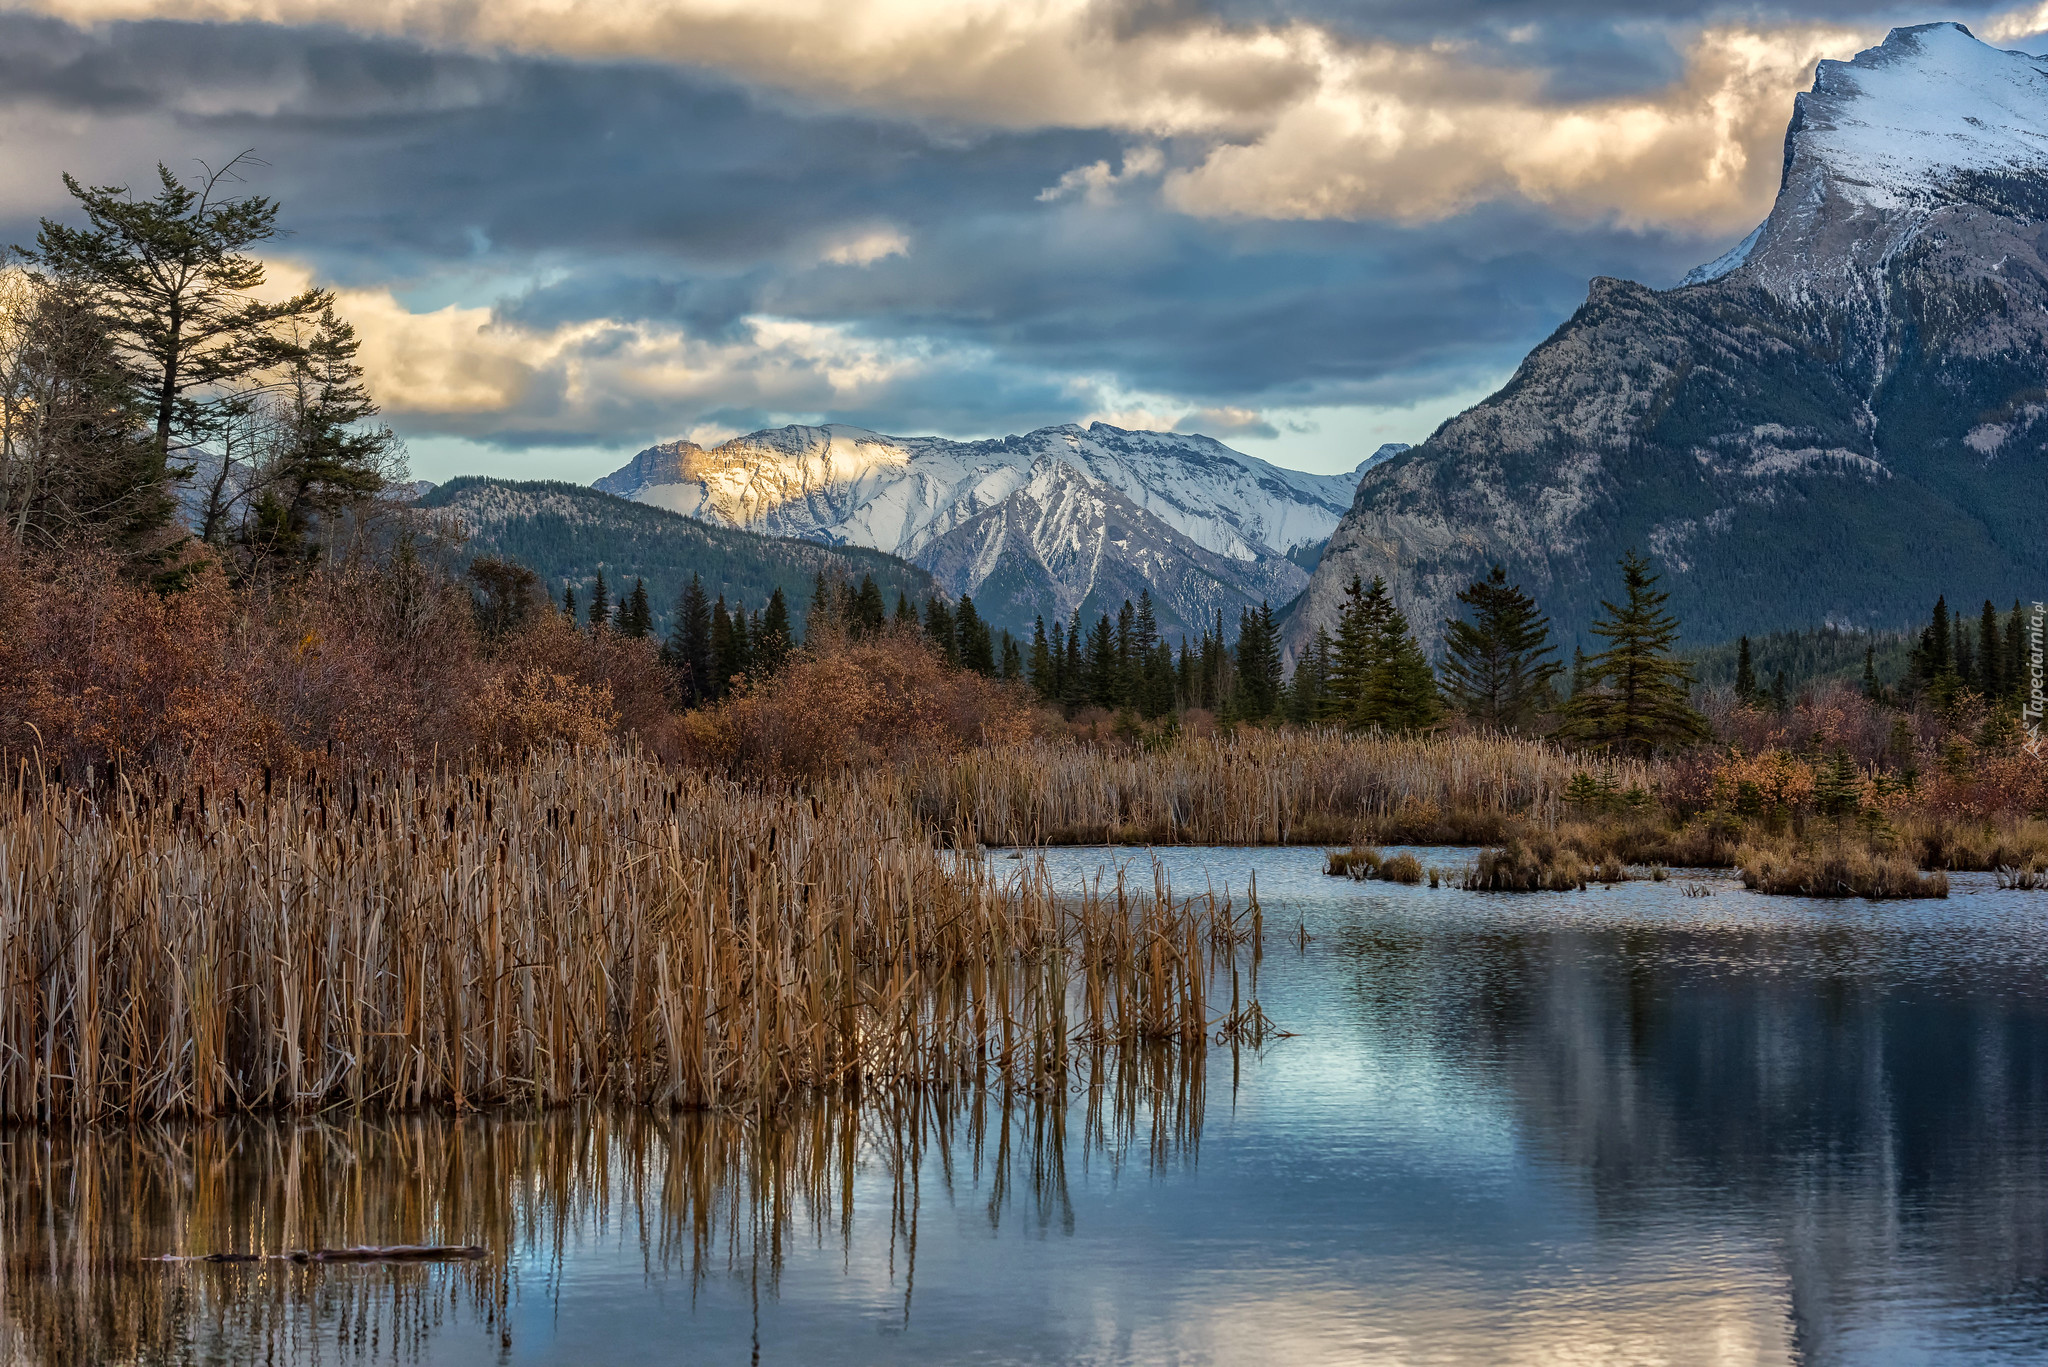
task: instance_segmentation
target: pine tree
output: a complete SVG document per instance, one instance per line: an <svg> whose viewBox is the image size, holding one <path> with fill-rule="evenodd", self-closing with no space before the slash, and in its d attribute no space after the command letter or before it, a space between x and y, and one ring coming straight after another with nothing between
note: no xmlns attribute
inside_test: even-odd
<svg viewBox="0 0 2048 1367"><path fill-rule="evenodd" d="M1874 646L1867 646L1863 677L1863 689L1865 697L1872 702L1882 703L1886 700L1885 691L1876 673L1874 659Z"/></svg>
<svg viewBox="0 0 2048 1367"><path fill-rule="evenodd" d="M812 598L807 613L804 631L804 645L815 648L839 625L838 596L821 569L815 576Z"/></svg>
<svg viewBox="0 0 2048 1367"><path fill-rule="evenodd" d="M991 630L979 615L970 596L962 594L955 620L955 656L960 666L988 677L997 673Z"/></svg>
<svg viewBox="0 0 2048 1367"><path fill-rule="evenodd" d="M1001 634L1001 642L999 654L998 676L1006 681L1021 679L1024 673L1024 664L1021 650L1013 634L1006 629Z"/></svg>
<svg viewBox="0 0 2048 1367"><path fill-rule="evenodd" d="M1978 633L1978 670L1981 690L1988 700L2000 700L2007 692L2006 668L2001 647L2001 625L1994 604L1988 599L1983 602Z"/></svg>
<svg viewBox="0 0 2048 1367"><path fill-rule="evenodd" d="M1377 599L1368 596L1361 578L1354 576L1340 609L1327 685L1327 716L1355 725L1364 725L1367 687L1376 661L1380 625L1375 616L1384 603L1384 582L1376 578Z"/></svg>
<svg viewBox="0 0 2048 1367"><path fill-rule="evenodd" d="M620 634L631 639L643 639L651 633L652 627L651 607L648 598L644 578L636 578L634 590L621 610L619 620Z"/></svg>
<svg viewBox="0 0 2048 1367"><path fill-rule="evenodd" d="M1591 672L1589 661L1582 647L1575 645L1573 661L1570 673L1567 698L1577 698L1584 692L1589 683Z"/></svg>
<svg viewBox="0 0 2048 1367"><path fill-rule="evenodd" d="M1734 687L1737 700L1745 704L1753 703L1759 690L1754 669L1749 638L1745 635L1739 639L1737 668Z"/></svg>
<svg viewBox="0 0 2048 1367"><path fill-rule="evenodd" d="M1774 712L1781 715L1790 709L1790 700L1786 675L1783 670L1778 670L1775 675L1771 691L1771 705Z"/></svg>
<svg viewBox="0 0 2048 1367"><path fill-rule="evenodd" d="M715 669L721 692L730 692L734 677L750 675L753 670L753 652L748 630L747 616L743 608L737 608L730 614L723 656L716 662ZM716 636L717 615L714 610L714 640Z"/></svg>
<svg viewBox="0 0 2048 1367"><path fill-rule="evenodd" d="M1102 613L1088 637L1084 665L1088 705L1112 709L1118 705L1119 675L1114 627L1107 613Z"/></svg>
<svg viewBox="0 0 2048 1367"><path fill-rule="evenodd" d="M1712 735L1705 721L1689 704L1690 666L1670 653L1679 635L1679 621L1664 609L1669 594L1657 592L1649 561L1631 549L1622 560L1626 604L1601 603L1607 617L1593 624L1592 633L1609 642L1608 648L1590 659L1587 686L1565 705L1559 736L1568 740L1646 755L1660 749L1705 740Z"/></svg>
<svg viewBox="0 0 2048 1367"><path fill-rule="evenodd" d="M1951 627L1954 640L1952 651L1955 672L1959 681L1965 686L1981 690L1981 681L1979 675L1976 656L1967 625L1961 613L1957 612L1952 616Z"/></svg>
<svg viewBox="0 0 2048 1367"><path fill-rule="evenodd" d="M1325 715L1327 686L1334 643L1326 628L1318 627L1314 636L1297 661L1289 688L1288 719L1299 725L1307 725L1323 719Z"/></svg>
<svg viewBox="0 0 2048 1367"><path fill-rule="evenodd" d="M576 598L572 584L565 584L562 613L571 624L575 622L577 614L577 607Z"/></svg>
<svg viewBox="0 0 2048 1367"><path fill-rule="evenodd" d="M1822 815L1837 818L1855 815L1861 805L1862 786L1860 774L1853 760L1844 748L1837 748L1832 763L1818 766L1814 798L1816 807Z"/></svg>
<svg viewBox="0 0 2048 1367"><path fill-rule="evenodd" d="M918 614L905 593L899 589L899 596L894 615L894 621L899 625L917 626L918 622Z"/></svg>
<svg viewBox="0 0 2048 1367"><path fill-rule="evenodd" d="M853 635L872 635L878 633L887 621L887 611L880 591L871 573L863 576L854 600L853 611L850 615L849 628Z"/></svg>
<svg viewBox="0 0 2048 1367"><path fill-rule="evenodd" d="M925 634L928 640L940 653L949 665L959 665L958 643L953 614L941 597L934 595L926 604L924 623Z"/></svg>
<svg viewBox="0 0 2048 1367"><path fill-rule="evenodd" d="M606 582L601 568L597 574L588 611L588 620L590 628L594 631L605 629L610 625L612 607Z"/></svg>
<svg viewBox="0 0 2048 1367"><path fill-rule="evenodd" d="M711 616L711 665L708 683L709 696L714 701L723 698L729 690L733 660L732 620L722 592L716 599Z"/></svg>
<svg viewBox="0 0 2048 1367"><path fill-rule="evenodd" d="M1427 658L1411 632L1404 614L1394 607L1382 581L1375 579L1374 590L1383 601L1374 614L1380 625L1374 663L1366 688L1363 724L1401 732L1425 730L1437 724L1441 716L1441 704L1434 675Z"/></svg>
<svg viewBox="0 0 2048 1367"><path fill-rule="evenodd" d="M1154 643L1147 655L1142 673L1141 690L1137 706L1141 715L1149 720L1167 716L1175 710L1176 698L1175 666L1172 648L1162 640Z"/></svg>
<svg viewBox="0 0 2048 1367"><path fill-rule="evenodd" d="M681 692L686 705L698 705L712 698L712 620L710 608L700 577L693 573L689 582L680 593L666 651L668 664L681 680Z"/></svg>
<svg viewBox="0 0 2048 1367"><path fill-rule="evenodd" d="M1079 608L1075 607L1071 615L1066 632L1066 650L1064 670L1066 689L1063 701L1069 706L1084 706L1088 701L1088 679L1083 658L1083 647Z"/></svg>
<svg viewBox="0 0 2048 1367"><path fill-rule="evenodd" d="M772 673L784 664L792 647L792 638L787 601L782 589L778 586L772 591L755 638L755 651L757 667L763 674Z"/></svg>
<svg viewBox="0 0 2048 1367"><path fill-rule="evenodd" d="M1239 715L1247 720L1262 720L1273 715L1279 704L1282 679L1282 667L1275 626L1268 603L1262 603L1258 610L1244 609L1241 613L1235 662L1238 679Z"/></svg>
<svg viewBox="0 0 2048 1367"><path fill-rule="evenodd" d="M1040 702L1055 702L1058 697L1058 681L1053 665L1053 647L1047 636L1043 614L1036 618L1029 663L1029 679ZM1059 623L1055 623L1055 634Z"/></svg>
<svg viewBox="0 0 2048 1367"><path fill-rule="evenodd" d="M2026 647L2027 629L2020 603L2015 600L2005 625L2003 657L2006 662L2008 675L2006 696L2014 701L2021 701L2029 689L2030 681Z"/></svg>
<svg viewBox="0 0 2048 1367"><path fill-rule="evenodd" d="M1549 643L1549 620L1538 613L1536 603L1516 585L1509 586L1504 568L1496 563L1487 579L1472 583L1457 599L1473 611L1476 620L1453 619L1446 624L1445 689L1453 705L1480 725L1508 731L1527 729L1554 698L1554 681L1563 668L1550 658L1557 649Z"/></svg>

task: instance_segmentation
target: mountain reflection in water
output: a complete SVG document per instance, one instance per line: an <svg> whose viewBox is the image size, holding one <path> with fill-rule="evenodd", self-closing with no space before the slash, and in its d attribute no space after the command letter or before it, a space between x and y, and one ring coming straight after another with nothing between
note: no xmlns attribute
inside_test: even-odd
<svg viewBox="0 0 2048 1367"><path fill-rule="evenodd" d="M1310 850L1176 850L1161 853L1177 889L1258 881L1268 934L1260 994L1288 1038L1257 1052L1079 1054L1065 1085L1035 1095L974 1089L809 1106L772 1119L601 1108L393 1118L332 1117L0 1136L0 1362L873 1362L2012 1362L2048 1357L2048 897L1961 877L1949 902L1874 906L1756 898L1720 881L1709 899L1650 882L1523 898L1322 879ZM144 1263L151 1255L369 1244L482 1243L493 1256L475 1264L348 1267ZM1056 876L1092 875L1103 851L1060 851ZM1460 852L1420 851L1425 863L1455 866Z"/></svg>

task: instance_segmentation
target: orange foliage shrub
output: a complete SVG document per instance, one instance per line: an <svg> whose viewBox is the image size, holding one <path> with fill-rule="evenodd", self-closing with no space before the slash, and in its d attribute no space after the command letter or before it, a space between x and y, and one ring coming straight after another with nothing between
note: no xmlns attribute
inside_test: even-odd
<svg viewBox="0 0 2048 1367"><path fill-rule="evenodd" d="M552 741L587 743L634 734L658 750L673 751L664 676L652 643L584 632L546 611L494 644L479 636L468 591L404 553L387 565L347 562L268 588L238 589L215 566L196 570L185 590L165 597L122 580L113 561L88 551L30 562L0 540L0 756L39 763L72 779L148 770L181 782L237 783L265 768L297 773L338 761L400 767L430 759L515 758Z"/></svg>
<svg viewBox="0 0 2048 1367"><path fill-rule="evenodd" d="M913 632L893 628L873 638L831 640L798 652L780 673L746 687L717 706L684 717L681 744L687 758L735 777L780 780L812 778L845 768L898 761L918 755L953 753L978 744L1014 742L1030 738L1040 724L1020 685L1000 683L971 672L952 670Z"/></svg>

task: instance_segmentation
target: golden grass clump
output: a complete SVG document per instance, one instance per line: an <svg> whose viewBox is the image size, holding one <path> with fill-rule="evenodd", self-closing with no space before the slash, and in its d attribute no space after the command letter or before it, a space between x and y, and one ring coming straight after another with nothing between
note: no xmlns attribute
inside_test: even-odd
<svg viewBox="0 0 2048 1367"><path fill-rule="evenodd" d="M1381 880L1409 885L1419 884L1425 874L1418 858L1412 853L1402 853L1385 861L1378 872Z"/></svg>
<svg viewBox="0 0 2048 1367"><path fill-rule="evenodd" d="M1839 840L1822 847L1797 847L1766 850L1746 845L1736 861L1746 888L1760 893L1825 898L1907 899L1948 897L1949 885L1945 872L1921 873L1907 857L1873 852L1859 844Z"/></svg>
<svg viewBox="0 0 2048 1367"><path fill-rule="evenodd" d="M1526 839L1512 839L1502 848L1483 850L1466 873L1462 886L1468 891L1511 892L1561 891L1582 890L1595 872L1574 850L1545 835Z"/></svg>
<svg viewBox="0 0 2048 1367"><path fill-rule="evenodd" d="M1028 1086L1059 1076L1075 1041L1167 1040L1198 1047L1209 1027L1204 989L1216 957L1239 942L1208 936L1218 912L1163 885L1056 897L1042 866L999 880L982 859L940 851L886 776L857 774L798 795L667 770L625 750L556 750L495 772L374 774L249 790L64 790L22 782L0 804L0 1120L46 1121L314 1108L341 1101L395 1107L602 1096L664 1106L767 1105L812 1088L957 1080L988 1069Z"/></svg>
<svg viewBox="0 0 2048 1367"><path fill-rule="evenodd" d="M1326 852L1326 876L1349 876L1355 881L1362 881L1378 871L1383 861L1383 857L1378 849L1370 846L1355 846L1350 849Z"/></svg>

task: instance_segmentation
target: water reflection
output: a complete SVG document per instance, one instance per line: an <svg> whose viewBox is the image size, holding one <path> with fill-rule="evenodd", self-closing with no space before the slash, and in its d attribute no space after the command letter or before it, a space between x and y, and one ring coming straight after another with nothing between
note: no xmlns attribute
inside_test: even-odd
<svg viewBox="0 0 2048 1367"><path fill-rule="evenodd" d="M800 1109L776 1120L605 1109L0 1136L5 1361L864 1362L2006 1362L2048 1359L2048 895L1994 893L1963 878L1949 903L1877 908L1753 898L1722 882L1708 899L1645 883L1555 897L1506 897L1321 879L1313 851L1175 851L1163 856L1176 887L1243 888L1255 869L1269 931L1259 991L1289 1038L1261 1051L1077 1053L1064 1089L954 1088ZM481 1243L493 1256L478 1265L349 1268L144 1264L146 1255L391 1242ZM1101 855L1071 851L1055 874L1093 875Z"/></svg>
<svg viewBox="0 0 2048 1367"><path fill-rule="evenodd" d="M1165 1047L1085 1051L1061 1096L968 1086L806 1106L774 1117L585 1106L535 1112L310 1119L7 1134L0 1141L4 1259L0 1259L0 1351L8 1363L173 1362L220 1357L313 1362L422 1361L452 1345L514 1350L512 1304L524 1292L557 1299L590 1232L609 1231L637 1252L643 1279L700 1288L709 1278L740 1279L753 1299L777 1294L791 1251L836 1242L849 1267L855 1258L856 1176L881 1177L882 1207L861 1214L887 1223L886 1278L900 1286L903 1322L913 1311L924 1183L934 1179L952 1202L973 1191L992 1232L1011 1219L1071 1236L1076 1222L1068 1178L1075 1156L1113 1177L1135 1164L1160 1172L1192 1165L1204 1106L1201 1058ZM162 1260L218 1253L281 1255L290 1250L422 1244L483 1246L490 1256L474 1262L307 1266L276 1255L252 1264Z"/></svg>

